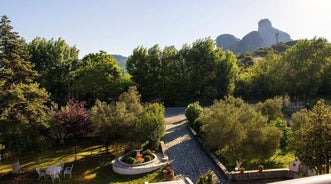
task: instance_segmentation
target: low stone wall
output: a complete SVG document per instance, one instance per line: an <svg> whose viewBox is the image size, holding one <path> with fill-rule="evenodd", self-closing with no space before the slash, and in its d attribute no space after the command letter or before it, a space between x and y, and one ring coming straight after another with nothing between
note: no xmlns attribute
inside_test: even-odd
<svg viewBox="0 0 331 184"><path fill-rule="evenodd" d="M246 171L242 172L244 173L236 172L232 172L228 173L228 178L231 183L245 183L257 181L261 182L266 181L277 181L289 179L293 179L294 177L294 173L288 169L284 168L285 169L270 169L264 170L260 172L256 170Z"/></svg>

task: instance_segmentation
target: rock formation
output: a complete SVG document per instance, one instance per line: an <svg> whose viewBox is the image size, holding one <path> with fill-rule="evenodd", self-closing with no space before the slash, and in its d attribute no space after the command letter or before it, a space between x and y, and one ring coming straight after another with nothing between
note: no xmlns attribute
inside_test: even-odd
<svg viewBox="0 0 331 184"><path fill-rule="evenodd" d="M216 41L217 47L221 47L225 50L230 50L234 52L235 53L241 53L249 51L254 51L259 49L260 48L265 47L269 47L278 42L286 42L291 41L290 35L273 27L272 26L271 22L267 19L263 19L259 21L258 26L258 31L253 31L244 36L241 40L230 34L223 34L217 37Z"/></svg>

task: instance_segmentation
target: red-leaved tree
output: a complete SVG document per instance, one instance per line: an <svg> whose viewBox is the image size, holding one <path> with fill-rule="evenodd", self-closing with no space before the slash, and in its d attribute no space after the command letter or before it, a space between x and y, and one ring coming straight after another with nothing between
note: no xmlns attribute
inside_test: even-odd
<svg viewBox="0 0 331 184"><path fill-rule="evenodd" d="M68 135L68 136L73 138L74 139L75 149L75 161L77 158L77 140L82 137L88 134L91 130L90 124L88 120L88 114L86 109L85 108L85 104L86 103L73 100L69 100L67 103L66 107L63 108L55 115L57 119L61 122L61 124Z"/></svg>

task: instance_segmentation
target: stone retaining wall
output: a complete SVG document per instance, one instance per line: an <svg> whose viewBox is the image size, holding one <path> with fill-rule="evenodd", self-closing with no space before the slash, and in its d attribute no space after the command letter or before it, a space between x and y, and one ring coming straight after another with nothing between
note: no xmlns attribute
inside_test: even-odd
<svg viewBox="0 0 331 184"><path fill-rule="evenodd" d="M284 168L285 169L270 169L264 170L260 172L256 170L248 171L244 171L243 173L237 172L231 172L228 174L228 178L231 183L251 183L267 181L279 181L283 180L292 179L294 178L294 173L288 169Z"/></svg>

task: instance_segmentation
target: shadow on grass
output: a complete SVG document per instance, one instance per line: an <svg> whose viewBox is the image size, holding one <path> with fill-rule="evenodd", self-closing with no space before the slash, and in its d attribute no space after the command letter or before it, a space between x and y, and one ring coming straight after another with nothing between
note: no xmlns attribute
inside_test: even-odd
<svg viewBox="0 0 331 184"><path fill-rule="evenodd" d="M65 163L65 167L70 166L73 162L74 166L72 172L72 178L65 178L61 177L61 183L64 184L80 183L84 184L87 183L91 184L108 183L143 183L146 181L153 182L164 181L161 169L151 173L131 176L120 175L113 172L111 161L124 152L125 146L117 144L111 147L110 152L106 153L101 145L95 145L81 146L78 155L78 160L73 161L74 156L71 147L57 149L55 150L49 150L37 157L37 154L23 155L20 157L20 161L23 171L19 174L12 174L10 167L11 167L10 162L0 164L0 184L11 184L46 183L52 183L50 179L37 181L38 176L35 170L38 166L44 169L50 166L58 164L62 159ZM6 172L2 172L2 168L6 168Z"/></svg>

